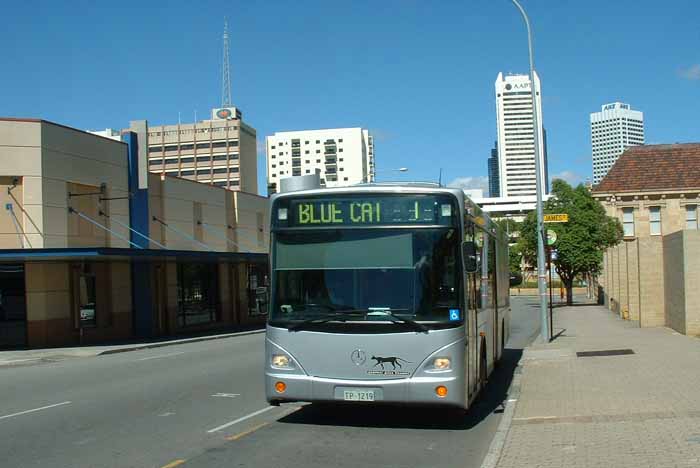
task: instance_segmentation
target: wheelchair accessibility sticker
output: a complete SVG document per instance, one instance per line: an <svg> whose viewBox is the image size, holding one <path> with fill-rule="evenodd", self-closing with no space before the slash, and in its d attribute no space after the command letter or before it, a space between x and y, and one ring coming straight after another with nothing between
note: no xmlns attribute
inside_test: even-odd
<svg viewBox="0 0 700 468"><path fill-rule="evenodd" d="M459 321L460 319L460 310L458 309L450 309L449 312L449 320L452 321Z"/></svg>

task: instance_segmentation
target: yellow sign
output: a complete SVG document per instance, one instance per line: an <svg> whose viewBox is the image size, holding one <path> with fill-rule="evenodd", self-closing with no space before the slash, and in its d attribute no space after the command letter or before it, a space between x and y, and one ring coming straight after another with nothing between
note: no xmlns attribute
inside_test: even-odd
<svg viewBox="0 0 700 468"><path fill-rule="evenodd" d="M547 223L565 223L569 221L569 219L568 214L545 214L544 217L544 222Z"/></svg>

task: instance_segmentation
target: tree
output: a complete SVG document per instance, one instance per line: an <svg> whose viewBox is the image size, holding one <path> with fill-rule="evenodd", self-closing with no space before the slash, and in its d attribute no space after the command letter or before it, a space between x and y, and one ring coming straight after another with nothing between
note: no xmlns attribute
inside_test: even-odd
<svg viewBox="0 0 700 468"><path fill-rule="evenodd" d="M552 182L552 196L544 205L544 212L548 214L565 213L569 215L569 223L556 223L546 224L545 228L556 232L558 238L554 247L557 254L553 264L565 287L568 305L573 304L573 281L578 275L597 274L602 267L603 253L606 249L618 244L622 240L623 232L621 223L615 218L607 216L602 205L592 197L587 188L582 185L574 188L564 181L557 179ZM530 212L522 224L519 243L527 262L534 265L537 257L536 212Z"/></svg>

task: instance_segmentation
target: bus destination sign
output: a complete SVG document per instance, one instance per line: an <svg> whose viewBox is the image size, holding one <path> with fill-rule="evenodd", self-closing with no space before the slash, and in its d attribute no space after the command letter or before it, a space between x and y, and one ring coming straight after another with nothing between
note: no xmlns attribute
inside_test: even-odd
<svg viewBox="0 0 700 468"><path fill-rule="evenodd" d="M294 200L290 202L286 221L289 227L337 226L360 225L404 225L408 224L431 225L452 225L457 216L454 216L454 204L450 198L439 196L368 196L366 197L303 199ZM278 212L278 220L281 219Z"/></svg>

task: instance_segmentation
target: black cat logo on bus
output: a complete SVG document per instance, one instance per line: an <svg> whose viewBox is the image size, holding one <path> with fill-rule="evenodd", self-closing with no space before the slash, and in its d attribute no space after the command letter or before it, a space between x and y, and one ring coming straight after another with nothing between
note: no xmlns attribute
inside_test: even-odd
<svg viewBox="0 0 700 468"><path fill-rule="evenodd" d="M391 356L393 357L382 357L372 356L371 359L376 361L373 367L381 366L382 370L385 370L384 364L391 364L396 371L398 365L399 370L402 366L401 363L412 363L406 360L399 357Z"/></svg>

